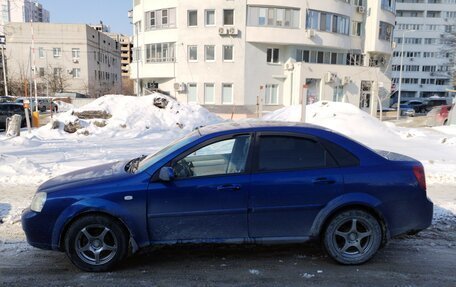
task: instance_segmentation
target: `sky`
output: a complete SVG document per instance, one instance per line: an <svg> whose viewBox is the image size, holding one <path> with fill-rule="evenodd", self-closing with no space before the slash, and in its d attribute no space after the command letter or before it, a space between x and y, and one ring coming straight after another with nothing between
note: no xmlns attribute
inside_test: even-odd
<svg viewBox="0 0 456 287"><path fill-rule="evenodd" d="M97 24L101 21L106 25L110 26L113 33L121 33L127 35L132 35L132 29L128 16L128 12L132 7L132 0L78 0L74 1L68 0L38 0L38 2L42 4L44 8L50 11L51 23L74 23Z"/></svg>

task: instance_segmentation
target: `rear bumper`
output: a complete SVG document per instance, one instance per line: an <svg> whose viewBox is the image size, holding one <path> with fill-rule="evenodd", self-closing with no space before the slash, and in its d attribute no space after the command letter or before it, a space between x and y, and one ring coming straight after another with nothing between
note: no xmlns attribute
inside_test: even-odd
<svg viewBox="0 0 456 287"><path fill-rule="evenodd" d="M394 202L389 208L388 214L391 214L388 228L390 237L394 237L399 235L411 233L416 233L427 228L432 224L433 214L433 203L427 198L424 199Z"/></svg>

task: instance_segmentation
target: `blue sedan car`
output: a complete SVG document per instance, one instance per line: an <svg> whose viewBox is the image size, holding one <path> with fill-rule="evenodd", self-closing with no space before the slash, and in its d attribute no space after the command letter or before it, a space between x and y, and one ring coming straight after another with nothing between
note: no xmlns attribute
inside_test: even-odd
<svg viewBox="0 0 456 287"><path fill-rule="evenodd" d="M30 206L22 215L22 224L29 243L38 248L64 251L76 266L85 271L107 271L128 255L150 245L193 243L243 243L262 244L303 242L317 239L321 240L329 256L341 264L360 264L368 261L387 240L400 234L417 232L428 227L432 222L433 205L427 197L424 170L420 162L402 155L372 150L348 138L317 126L298 124L248 122L223 124L201 128L152 155L125 162L116 162L74 172L52 179L40 186Z"/></svg>

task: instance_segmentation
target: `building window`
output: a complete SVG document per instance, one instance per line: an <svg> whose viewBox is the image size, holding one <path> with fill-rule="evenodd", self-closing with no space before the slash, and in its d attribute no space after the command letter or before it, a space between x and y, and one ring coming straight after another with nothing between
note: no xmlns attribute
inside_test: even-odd
<svg viewBox="0 0 456 287"><path fill-rule="evenodd" d="M268 48L267 51L267 63L279 63L279 49L275 48Z"/></svg>
<svg viewBox="0 0 456 287"><path fill-rule="evenodd" d="M188 47L188 61L191 62L196 62L198 61L198 57L197 46L195 45L191 45L189 46Z"/></svg>
<svg viewBox="0 0 456 287"><path fill-rule="evenodd" d="M381 5L382 9L393 12L394 14L396 7L396 0L382 0L381 3Z"/></svg>
<svg viewBox="0 0 456 287"><path fill-rule="evenodd" d="M198 102L197 95L197 84L195 83L189 83L188 86L188 90L187 99L188 103L196 103Z"/></svg>
<svg viewBox="0 0 456 287"><path fill-rule="evenodd" d="M341 15L331 13L327 12L323 12L309 9L307 10L307 14L306 29L313 29L327 32L331 32L340 34L349 35L349 29L350 21L349 17Z"/></svg>
<svg viewBox="0 0 456 287"><path fill-rule="evenodd" d="M285 8L263 7L254 7L250 6L248 9L248 21L247 19L248 26L267 26L276 27L295 28L299 28L300 9Z"/></svg>
<svg viewBox="0 0 456 287"><path fill-rule="evenodd" d="M169 9L165 9L150 11L146 12L146 30L158 29L163 28L171 28L176 26L176 9L174 8L167 8Z"/></svg>
<svg viewBox="0 0 456 287"><path fill-rule="evenodd" d="M382 40L391 41L392 39L392 34L394 26L388 23L380 21L379 30L379 39Z"/></svg>
<svg viewBox="0 0 456 287"><path fill-rule="evenodd" d="M45 69L42 67L40 67L39 70L39 77L44 77L45 75Z"/></svg>
<svg viewBox="0 0 456 287"><path fill-rule="evenodd" d="M79 68L74 68L72 72L73 78L80 78L81 76L80 77L81 69Z"/></svg>
<svg viewBox="0 0 456 287"><path fill-rule="evenodd" d="M362 36L362 22L354 21L352 21L352 26L351 35L354 36Z"/></svg>
<svg viewBox="0 0 456 287"><path fill-rule="evenodd" d="M54 68L54 76L60 76L62 73L62 69L60 68Z"/></svg>
<svg viewBox="0 0 456 287"><path fill-rule="evenodd" d="M79 59L80 57L80 49L78 48L73 48L72 51L72 58L75 59Z"/></svg>
<svg viewBox="0 0 456 287"><path fill-rule="evenodd" d="M233 104L233 84L224 83L223 85L222 83L222 104Z"/></svg>
<svg viewBox="0 0 456 287"><path fill-rule="evenodd" d="M215 10L205 10L205 26L215 26Z"/></svg>
<svg viewBox="0 0 456 287"><path fill-rule="evenodd" d="M39 58L44 58L45 56L44 48L43 47L39 47Z"/></svg>
<svg viewBox="0 0 456 287"><path fill-rule="evenodd" d="M209 45L205 46L205 61L210 62L216 61L215 60L215 46L213 45Z"/></svg>
<svg viewBox="0 0 456 287"><path fill-rule="evenodd" d="M204 88L204 103L207 104L215 104L215 85L212 83L205 83Z"/></svg>
<svg viewBox="0 0 456 287"><path fill-rule="evenodd" d="M175 43L156 43L154 44L147 44L146 47L146 62L149 63L170 62L174 62L175 60ZM133 53L135 54L133 55L137 54L139 53Z"/></svg>
<svg viewBox="0 0 456 287"><path fill-rule="evenodd" d="M234 25L234 9L224 9L223 12L223 25Z"/></svg>
<svg viewBox="0 0 456 287"><path fill-rule="evenodd" d="M278 105L278 85L274 84L270 84L265 86L265 105Z"/></svg>
<svg viewBox="0 0 456 287"><path fill-rule="evenodd" d="M225 45L227 46L223 46L223 61L234 61L234 47L231 45Z"/></svg>
<svg viewBox="0 0 456 287"><path fill-rule="evenodd" d="M61 48L53 48L53 54L54 58L58 58L61 57Z"/></svg>
<svg viewBox="0 0 456 287"><path fill-rule="evenodd" d="M194 27L198 25L198 17L197 10L189 10L188 13L188 26L190 27Z"/></svg>

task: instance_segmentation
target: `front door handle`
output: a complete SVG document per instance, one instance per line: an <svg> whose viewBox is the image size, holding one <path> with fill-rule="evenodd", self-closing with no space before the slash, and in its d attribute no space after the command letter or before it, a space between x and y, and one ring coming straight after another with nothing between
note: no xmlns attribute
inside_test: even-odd
<svg viewBox="0 0 456 287"><path fill-rule="evenodd" d="M312 184L319 185L329 185L334 184L337 182L333 179L323 177L321 178L317 178L312 181L314 183Z"/></svg>
<svg viewBox="0 0 456 287"><path fill-rule="evenodd" d="M217 187L217 190L220 191L230 190L235 191L239 191L241 188L241 186L236 184L224 184L226 185L221 185Z"/></svg>

